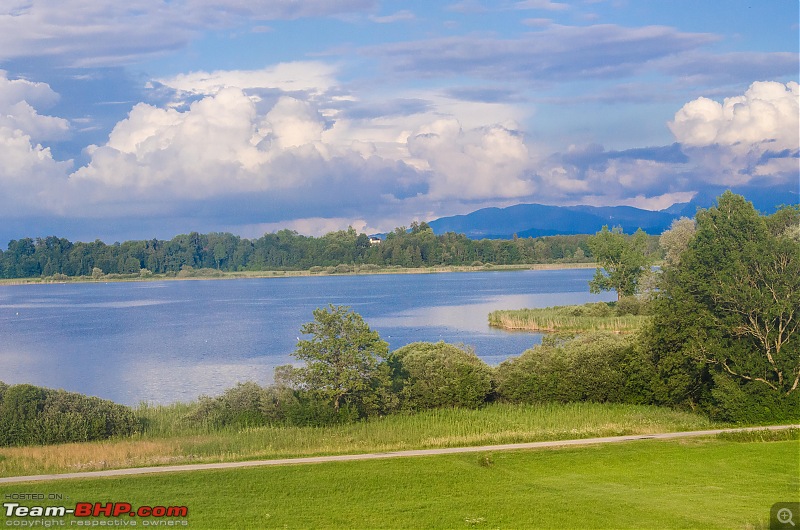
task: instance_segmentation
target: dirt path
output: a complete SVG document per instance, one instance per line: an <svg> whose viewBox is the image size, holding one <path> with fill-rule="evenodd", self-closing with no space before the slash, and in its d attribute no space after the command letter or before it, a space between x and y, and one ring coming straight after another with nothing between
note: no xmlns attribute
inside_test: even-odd
<svg viewBox="0 0 800 530"><path fill-rule="evenodd" d="M800 427L800 425L772 426L707 430L580 439L466 447L398 451L394 452L339 455L233 462L132 468L87 472L26 476L0 478L0 484L72 479L83 479L159 473L166 473L265 466L310 464L332 462L410 457L496 451L523 450L616 443L649 439L662 440L708 436L724 433L769 430L774 431Z"/></svg>

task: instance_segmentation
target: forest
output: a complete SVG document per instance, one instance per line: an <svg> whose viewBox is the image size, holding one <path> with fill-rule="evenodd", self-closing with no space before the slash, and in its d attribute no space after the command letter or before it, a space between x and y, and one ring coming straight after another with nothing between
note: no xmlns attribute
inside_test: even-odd
<svg viewBox="0 0 800 530"><path fill-rule="evenodd" d="M209 269L221 272L279 270L307 270L313 267L331 267L361 265L411 267L481 265L488 264L503 265L547 263L592 262L592 257L586 235L553 236L507 240L472 240L461 234L451 233L436 235L427 224L414 222L410 228L399 227L386 235L380 243L370 241L370 237L351 228L316 237L305 236L289 230L268 233L257 239L245 239L230 233L181 234L168 241L155 239L108 244L98 240L90 243L74 242L54 236L39 238L26 238L10 241L6 251L0 251L0 278L73 277L117 274L145 276L151 274L176 275L182 271ZM651 250L657 251L657 237L651 236Z"/></svg>

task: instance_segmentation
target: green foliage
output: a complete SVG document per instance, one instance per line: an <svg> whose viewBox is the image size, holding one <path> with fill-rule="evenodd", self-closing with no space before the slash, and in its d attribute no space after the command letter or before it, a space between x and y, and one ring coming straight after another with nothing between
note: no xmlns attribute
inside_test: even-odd
<svg viewBox="0 0 800 530"><path fill-rule="evenodd" d="M785 411L796 407L800 378L800 342L797 332L800 325L800 242L787 235L786 229L797 216L795 207L764 218L742 197L727 192L719 197L717 206L698 213L696 232L676 265L665 268L654 311L651 350L662 381L664 403L684 403L705 408L718 417L739 421L754 421L758 418L786 418Z"/></svg>
<svg viewBox="0 0 800 530"><path fill-rule="evenodd" d="M662 233L659 239L659 245L664 253L664 258L668 266L675 266L679 264L681 255L688 249L689 243L694 236L696 231L696 222L692 219L684 217L673 221L669 229Z"/></svg>
<svg viewBox="0 0 800 530"><path fill-rule="evenodd" d="M634 338L605 332L594 332L576 336L557 334L546 337L542 344L500 364L496 370L497 392L499 399L519 403L593 401L591 402L648 403L653 399L647 386L652 374L648 364L634 344Z"/></svg>
<svg viewBox="0 0 800 530"><path fill-rule="evenodd" d="M332 232L318 238L303 236L294 231L283 230L250 240L227 233L181 234L168 241L159 240L129 241L107 245L101 241L73 243L53 236L35 239L27 238L9 242L7 251L0 253L0 278L56 277L115 278L133 279L158 274L186 277L215 277L219 272L306 270L316 273L328 270L332 273L352 272L363 267L404 267L463 266L471 263L505 265L536 263L567 263L592 261L586 235L554 236L508 240L472 240L461 234L451 233L436 235L426 223L412 223L411 229L399 228L392 232L379 244L371 245L367 234L359 234L353 229Z"/></svg>
<svg viewBox="0 0 800 530"><path fill-rule="evenodd" d="M600 232L588 239L587 243L598 264L602 267L597 269L595 276L590 283L590 292L595 293L615 289L619 298L636 294L638 287L639 280L652 263L652 259L648 252L648 236L640 229L630 237L624 235L620 227L616 227L610 230L605 225Z"/></svg>
<svg viewBox="0 0 800 530"><path fill-rule="evenodd" d="M62 443L105 439L115 436L127 436L136 431L138 425L132 410L127 407L94 397L88 397L80 394L43 388L27 384L8 386L0 382L0 446Z"/></svg>
<svg viewBox="0 0 800 530"><path fill-rule="evenodd" d="M388 407L388 370L379 362L388 355L388 344L379 337L378 333L370 329L361 316L345 306L330 305L326 308L319 308L313 311L314 320L302 326L301 333L312 338L299 340L293 356L306 364L295 372L294 379L302 390L306 391L323 402L331 404L337 413L343 405L349 405L364 415L377 413Z"/></svg>
<svg viewBox="0 0 800 530"><path fill-rule="evenodd" d="M416 410L443 407L457 407L476 408L485 404L492 391L491 368L487 365L471 350L442 342L434 343L417 342L410 344L392 352L387 361L391 369L394 390L399 396L401 409Z"/></svg>

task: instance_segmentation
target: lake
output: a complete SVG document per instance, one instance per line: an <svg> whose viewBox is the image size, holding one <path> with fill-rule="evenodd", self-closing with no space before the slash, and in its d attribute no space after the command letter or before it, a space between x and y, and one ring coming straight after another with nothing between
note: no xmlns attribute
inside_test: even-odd
<svg viewBox="0 0 800 530"><path fill-rule="evenodd" d="M216 395L242 381L271 382L274 366L290 363L302 324L312 320L312 310L329 304L350 306L395 349L415 341L444 341L469 345L492 366L541 342L541 334L495 330L487 326L487 314L493 310L573 304L615 300L615 293L589 294L588 285L594 269L567 270L305 277L196 281L164 281L121 283L89 283L0 286L0 380L9 384L26 383L79 392L133 405L143 401L162 404L193 400L202 394Z"/></svg>

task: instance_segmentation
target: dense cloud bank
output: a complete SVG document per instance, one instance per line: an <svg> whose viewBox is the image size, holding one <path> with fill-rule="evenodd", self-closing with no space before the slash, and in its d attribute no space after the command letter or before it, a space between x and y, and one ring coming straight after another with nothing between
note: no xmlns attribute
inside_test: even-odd
<svg viewBox="0 0 800 530"><path fill-rule="evenodd" d="M798 83L755 82L744 93L719 100L701 97L684 104L667 125L676 139L675 146L609 151L598 145L571 146L566 152L547 154L512 117L514 103L467 103L440 95L429 99L360 99L359 95L343 91L335 69L311 61L281 65L258 71L198 73L153 81L152 89L170 97L162 103L137 103L113 128L104 144L85 147L86 164L56 159L47 144L73 135L75 123L45 113L60 96L46 84L0 75L0 188L0 207L8 220L36 213L44 218L107 218L111 224L143 218L164 220L191 217L225 218L225 229L267 229L281 225L303 226L305 220L339 219L343 226L354 224L366 231L384 231L414 218L430 218L435 210L443 215L487 205L532 202L559 204L628 204L657 210L688 200L708 186L796 185L798 174Z"/></svg>

